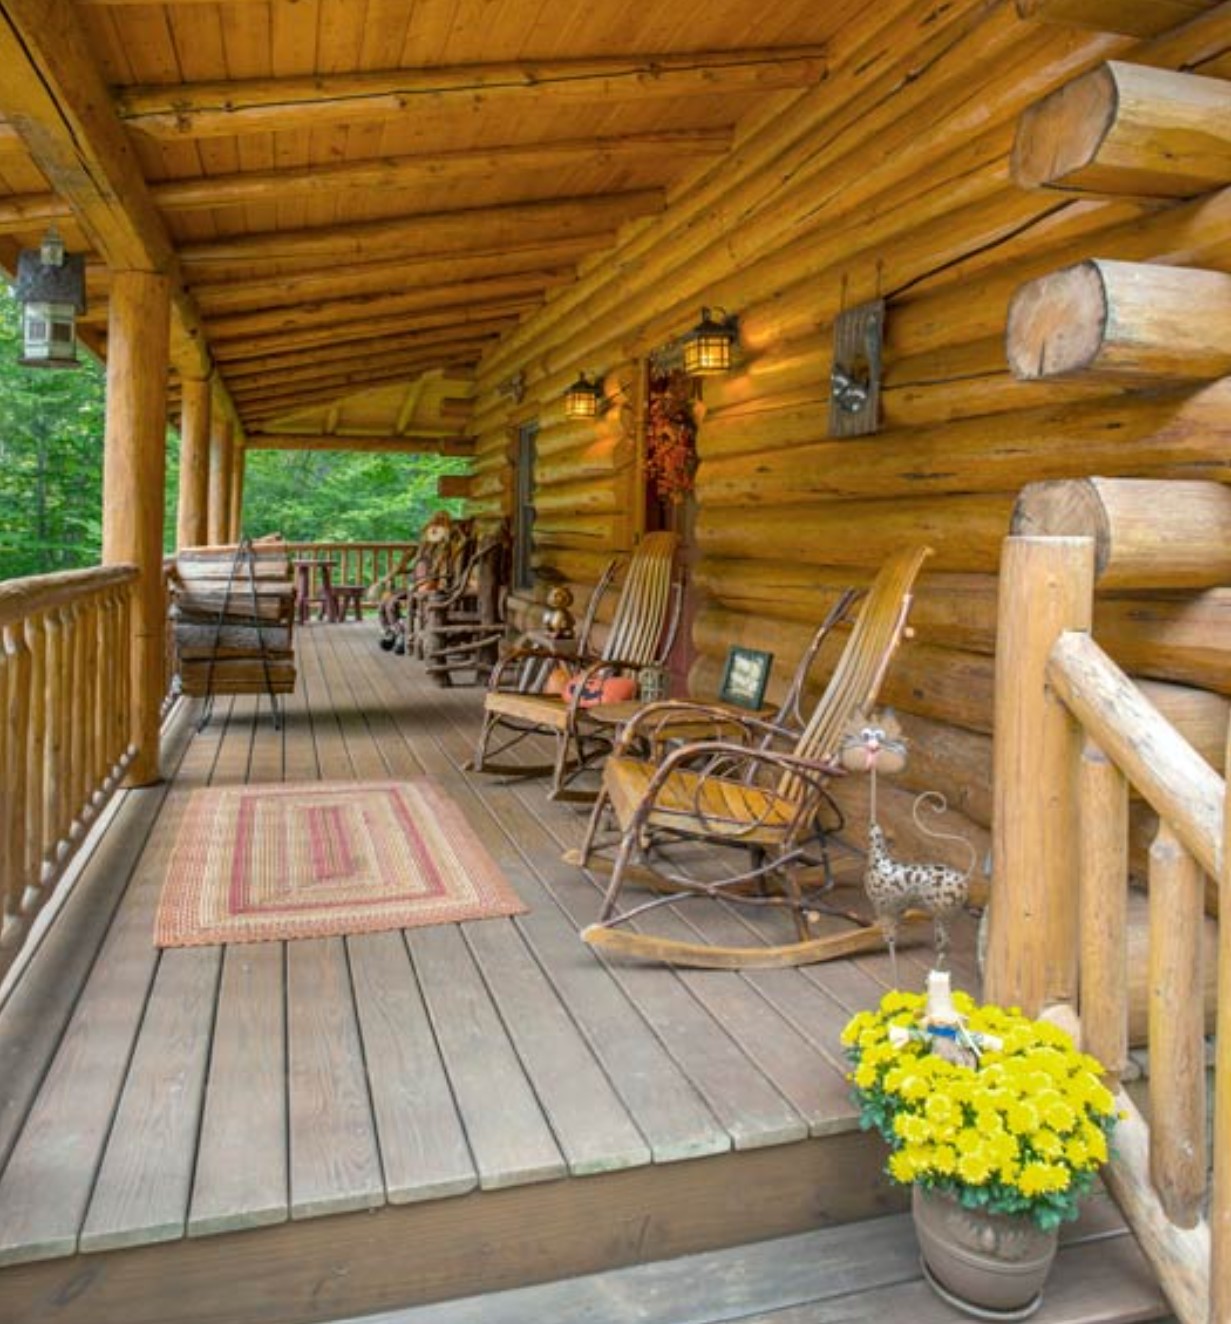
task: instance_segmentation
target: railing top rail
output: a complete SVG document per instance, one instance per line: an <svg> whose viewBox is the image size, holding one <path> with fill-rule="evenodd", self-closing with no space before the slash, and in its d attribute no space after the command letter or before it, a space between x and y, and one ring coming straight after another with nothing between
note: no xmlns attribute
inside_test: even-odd
<svg viewBox="0 0 1231 1324"><path fill-rule="evenodd" d="M135 580L138 575L137 566L130 564L116 564L24 578L0 582L0 627L13 624L35 614L70 603L91 593Z"/></svg>

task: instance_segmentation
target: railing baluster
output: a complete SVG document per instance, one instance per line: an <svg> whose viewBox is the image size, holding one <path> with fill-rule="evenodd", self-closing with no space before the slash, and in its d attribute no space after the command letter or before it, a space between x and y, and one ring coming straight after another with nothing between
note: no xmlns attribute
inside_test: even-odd
<svg viewBox="0 0 1231 1324"><path fill-rule="evenodd" d="M1079 774L1080 978L1080 1012L1084 1047L1105 1066L1111 1087L1118 1083L1127 1062L1128 1036L1128 817L1129 789L1127 779L1095 743L1085 742Z"/></svg>
<svg viewBox="0 0 1231 1324"><path fill-rule="evenodd" d="M18 838L10 829L12 799L9 765L17 741L9 719L11 709L10 696L12 666L4 641L4 631L0 631L0 780L0 903L3 909L0 925L0 973L10 964L20 942L19 893L16 882L18 875Z"/></svg>
<svg viewBox="0 0 1231 1324"><path fill-rule="evenodd" d="M1204 913L1204 876L1199 866L1171 829L1162 823L1149 852L1149 1005L1151 1178L1168 1215L1178 1226L1188 1228L1196 1225L1204 1199L1207 1175L1204 1016L1201 941Z"/></svg>
<svg viewBox="0 0 1231 1324"><path fill-rule="evenodd" d="M35 889L41 888L43 881L43 862L46 849L47 765L46 747L47 735L48 639L44 614L37 613L26 619L25 629L31 664L29 727L27 741L27 774L29 790L27 798L25 832L25 870L28 886Z"/></svg>

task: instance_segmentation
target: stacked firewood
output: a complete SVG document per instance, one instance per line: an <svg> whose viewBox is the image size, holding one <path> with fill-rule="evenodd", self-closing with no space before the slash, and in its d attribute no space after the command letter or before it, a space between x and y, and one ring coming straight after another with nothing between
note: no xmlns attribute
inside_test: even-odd
<svg viewBox="0 0 1231 1324"><path fill-rule="evenodd" d="M172 582L172 613L178 669L183 693L188 695L290 693L296 684L293 642L294 590L287 553L282 542L268 541L242 545L213 546L184 549L177 554Z"/></svg>

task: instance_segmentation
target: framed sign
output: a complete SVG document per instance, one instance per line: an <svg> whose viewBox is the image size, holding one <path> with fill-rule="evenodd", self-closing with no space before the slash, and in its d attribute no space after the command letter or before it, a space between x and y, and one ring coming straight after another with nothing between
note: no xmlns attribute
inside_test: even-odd
<svg viewBox="0 0 1231 1324"><path fill-rule="evenodd" d="M773 659L772 653L732 646L729 650L725 666L719 697L721 701L752 710L759 709L762 705Z"/></svg>

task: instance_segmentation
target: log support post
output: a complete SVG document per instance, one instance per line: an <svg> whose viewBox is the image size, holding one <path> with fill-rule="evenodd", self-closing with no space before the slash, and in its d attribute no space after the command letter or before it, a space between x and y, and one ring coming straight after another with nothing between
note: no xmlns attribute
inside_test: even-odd
<svg viewBox="0 0 1231 1324"><path fill-rule="evenodd" d="M1215 1041L1215 1082L1212 1189L1209 1219L1211 1243L1210 1280L1211 1290L1209 1319L1216 1320L1231 1319L1231 922L1218 925L1217 1018ZM1219 871L1220 914L1231 914L1231 777L1226 777L1224 790L1223 837L1221 867ZM1224 767L1231 767L1231 739L1229 735Z"/></svg>
<svg viewBox="0 0 1231 1324"><path fill-rule="evenodd" d="M246 448L241 438L237 435L233 435L230 451L230 497L227 542L238 542L241 537L243 492L246 462Z"/></svg>
<svg viewBox="0 0 1231 1324"><path fill-rule="evenodd" d="M207 521L212 388L207 378L184 378L182 384L181 449L180 456L177 531L177 548L197 546L206 542L208 535Z"/></svg>
<svg viewBox="0 0 1231 1324"><path fill-rule="evenodd" d="M146 785L159 780L160 709L164 695L165 608L163 563L166 397L170 328L170 280L149 272L123 271L114 274L110 295L103 503L103 559L105 563L134 562L139 571L130 632L132 677L129 732L135 752L127 773L129 785Z"/></svg>
<svg viewBox="0 0 1231 1324"><path fill-rule="evenodd" d="M207 535L208 544L217 545L228 542L230 511L230 476L231 422L224 414L215 411L211 425L209 449Z"/></svg>
<svg viewBox="0 0 1231 1324"><path fill-rule="evenodd" d="M1047 1003L1076 1001L1078 958L1078 882L1077 783L1081 741L1076 725L1046 682L1046 666L1053 646L1063 631L1091 628L1095 549L1090 539L1010 537L1003 546L996 662L993 839L993 888L985 994L992 1002L1021 1005L1028 1014L1037 1014Z"/></svg>

